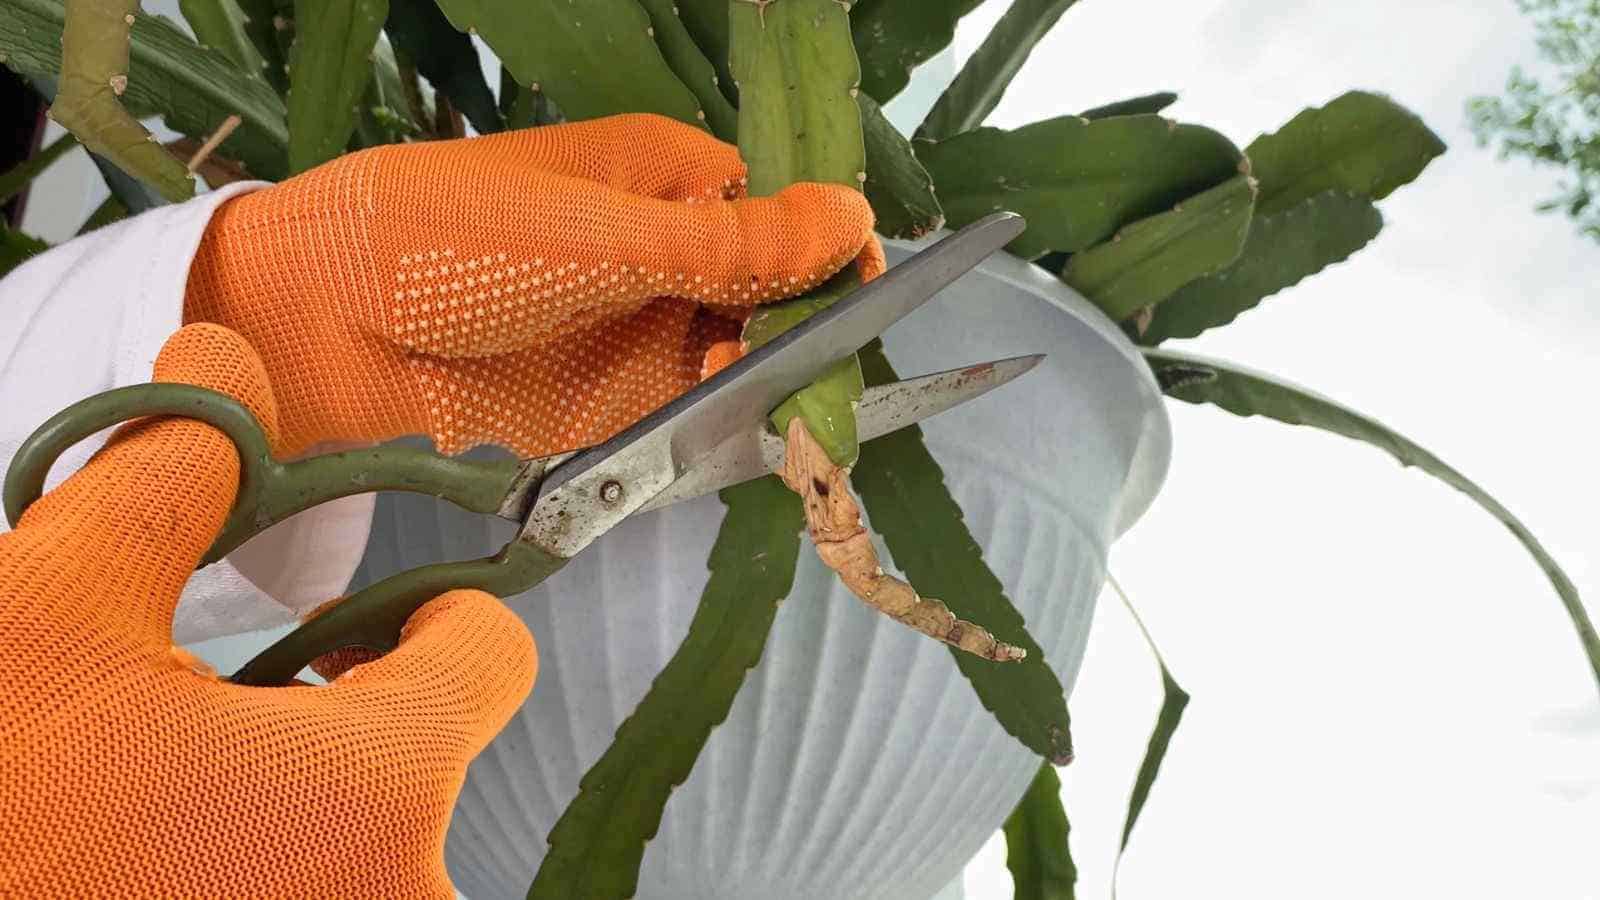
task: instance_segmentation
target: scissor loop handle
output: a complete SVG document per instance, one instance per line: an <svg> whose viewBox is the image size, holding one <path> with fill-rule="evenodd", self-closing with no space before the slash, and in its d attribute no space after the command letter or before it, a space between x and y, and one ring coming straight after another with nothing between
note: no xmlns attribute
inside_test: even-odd
<svg viewBox="0 0 1600 900"><path fill-rule="evenodd" d="M96 433L121 423L151 416L180 416L202 421L222 431L235 444L241 463L239 491L223 528L200 565L220 559L255 534L297 512L343 496L391 489L435 495L473 512L495 513L523 470L514 460L476 461L446 458L418 448L388 446L323 455L285 464L273 457L264 431L249 410L229 396L204 388L174 382L121 387L80 401L48 419L19 448L5 477L3 499L6 516L14 528L27 508L41 496L50 469L68 448ZM262 652L234 677L239 684L285 684L315 657L349 645L387 651L397 645L402 627L416 609L447 590L472 586L504 597L528 589L559 569L567 560L534 545L515 540L494 556L478 560L430 565L401 572L364 589Z"/></svg>
<svg viewBox="0 0 1600 900"><path fill-rule="evenodd" d="M180 416L205 422L223 432L236 445L241 465L239 494L223 533L239 529L242 517L256 505L244 500L258 497L274 470L282 468L273 458L265 435L254 416L232 397L208 389L180 383L151 383L118 388L81 400L51 417L25 440L14 456L5 479L3 494L5 512L10 525L15 529L26 509L41 496L50 468L68 448L94 434L121 423L150 416Z"/></svg>
<svg viewBox="0 0 1600 900"><path fill-rule="evenodd" d="M257 655L231 677L233 683L250 686L288 685L305 666L324 654L347 647L360 647L385 652L397 647L405 624L420 607L450 590L469 586L504 598L529 590L559 570L568 560L534 544L514 540L493 556L474 560L427 565L400 572L362 589L283 637Z"/></svg>
<svg viewBox="0 0 1600 900"><path fill-rule="evenodd" d="M218 560L261 531L301 511L341 497L390 490L431 494L475 513L495 513L519 475L519 464L512 460L477 461L447 458L419 448L387 446L327 454L284 464L273 457L265 433L253 415L232 397L205 388L173 382L118 388L78 402L49 419L26 440L13 459L4 487L5 513L14 528L26 508L40 497L50 468L70 446L110 426L148 416L175 415L203 421L221 430L235 444L241 463L240 484L233 508L216 540L200 562L202 566Z"/></svg>

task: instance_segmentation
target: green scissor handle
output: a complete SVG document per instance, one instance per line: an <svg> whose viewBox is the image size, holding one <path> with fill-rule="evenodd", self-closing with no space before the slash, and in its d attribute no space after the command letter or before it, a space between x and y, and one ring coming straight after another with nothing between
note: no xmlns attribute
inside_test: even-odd
<svg viewBox="0 0 1600 900"><path fill-rule="evenodd" d="M20 446L5 477L4 502L7 517L14 528L27 507L40 496L51 465L72 445L110 426L146 416L174 415L200 420L221 430L234 443L241 461L240 484L233 508L220 534L201 562L202 567L223 557L253 536L296 513L341 497L390 489L435 495L473 512L495 514L517 475L519 463L512 461L472 461L446 458L421 449L391 446L332 453L285 464L274 459L258 420L243 406L227 395L192 385L159 382L114 389L80 401L47 420Z"/></svg>
<svg viewBox="0 0 1600 900"><path fill-rule="evenodd" d="M233 509L200 566L216 561L268 527L296 513L340 497L389 490L431 494L475 513L496 514L520 474L517 461L474 461L446 458L425 450L391 446L333 453L284 464L273 457L261 425L245 407L229 396L193 385L162 383L121 387L80 401L47 420L19 448L5 477L3 497L6 516L14 528L28 506L40 497L51 466L69 447L106 428L141 417L173 415L204 421L226 434L236 447L241 461L240 482ZM364 589L273 645L240 670L234 681L259 685L288 683L312 658L351 645L386 651L397 645L402 625L416 609L438 595L454 588L477 588L502 596L524 591L558 569L566 560L531 544L514 541L495 556L479 560L425 566L396 574Z"/></svg>
<svg viewBox="0 0 1600 900"><path fill-rule="evenodd" d="M309 663L325 653L348 647L361 647L386 652L397 647L405 623L417 609L445 592L460 588L475 588L503 598L529 589L558 571L568 560L536 545L513 539L495 555L477 560L426 565L398 573L365 588L273 643L236 672L231 680L242 685L263 686L287 684Z"/></svg>

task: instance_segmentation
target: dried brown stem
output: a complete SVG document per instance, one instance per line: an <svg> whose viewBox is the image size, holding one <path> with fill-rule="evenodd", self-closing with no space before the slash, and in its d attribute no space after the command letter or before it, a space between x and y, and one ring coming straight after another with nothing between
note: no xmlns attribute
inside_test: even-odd
<svg viewBox="0 0 1600 900"><path fill-rule="evenodd" d="M849 485L846 469L835 465L805 426L799 415L789 423L783 479L803 500L808 530L820 558L858 598L886 615L922 633L983 658L998 661L1015 661L1025 657L1025 650L1000 642L983 627L957 618L941 601L921 597L908 583L884 572L861 518L859 507Z"/></svg>
<svg viewBox="0 0 1600 900"><path fill-rule="evenodd" d="M199 174L212 189L237 181L248 180L251 176L241 162L215 154L215 149L237 125L229 126L228 122L238 119L230 116L212 137L203 143L188 137L168 142L165 147L175 157L186 162L186 170L191 174Z"/></svg>
<svg viewBox="0 0 1600 900"><path fill-rule="evenodd" d="M213 134L202 143L187 162L186 169L190 174L194 174L201 165L203 165L220 144L227 139L242 122L242 118L235 113L225 118Z"/></svg>

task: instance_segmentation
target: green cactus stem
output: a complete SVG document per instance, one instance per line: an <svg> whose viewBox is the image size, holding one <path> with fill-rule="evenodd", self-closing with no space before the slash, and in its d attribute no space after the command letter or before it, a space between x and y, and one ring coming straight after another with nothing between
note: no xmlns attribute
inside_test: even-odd
<svg viewBox="0 0 1600 900"><path fill-rule="evenodd" d="M457 30L481 36L521 85L547 93L568 119L580 120L627 112L656 113L703 126L699 100L667 64L656 42L650 17L636 0L530 0L524 4L496 0L437 0L439 7Z"/></svg>
<svg viewBox="0 0 1600 900"><path fill-rule="evenodd" d="M194 195L194 177L124 107L120 99L129 85L129 51L131 27L140 11L139 0L72 0L66 4L59 88L48 115L78 137L85 147L150 185L169 201L180 201Z"/></svg>
<svg viewBox="0 0 1600 900"><path fill-rule="evenodd" d="M1086 296L1117 322L1127 318L1140 310L1161 303L1186 284L1227 267L1238 258L1248 233L1256 194L1256 184L1250 176L1241 174L1225 183L1182 201L1169 211L1131 223L1107 241L1071 256L1061 278Z"/></svg>
<svg viewBox="0 0 1600 900"><path fill-rule="evenodd" d="M289 133L288 158L291 172L298 173L335 158L344 152L358 119L359 103L372 77L372 57L377 39L388 14L388 0L298 0L296 7L297 36L290 55L290 88L287 98Z"/></svg>
<svg viewBox="0 0 1600 900"><path fill-rule="evenodd" d="M730 0L730 64L739 94L739 148L749 168L749 192L756 196L769 195L796 181L836 182L860 189L865 180L865 144L857 101L859 74L846 5L834 0ZM853 409L863 390L859 364L853 356L833 368L814 384L797 393L774 414L774 422L784 434L789 419L798 414L835 464L849 466L859 454ZM759 311L746 326L745 343L767 339L826 305L816 299L841 296L851 286L836 279L808 297Z"/></svg>
<svg viewBox="0 0 1600 900"><path fill-rule="evenodd" d="M695 96L700 104L702 117L714 134L725 141L735 141L738 125L737 111L719 87L720 77L715 67L690 34L674 0L639 0L652 22L651 32L666 62Z"/></svg>
<svg viewBox="0 0 1600 900"><path fill-rule="evenodd" d="M1202 126L1175 123L1156 115L1137 115L1091 120L1069 115L1040 121L1012 130L983 127L935 142L914 141L918 158L933 176L944 211L952 227L960 227L997 210L1010 209L1027 217L1028 230L1007 248L1014 254L1031 259L1052 251L1077 253L1108 239L1122 226L1169 208L1196 193L1225 182L1242 171L1244 154L1224 136Z"/></svg>

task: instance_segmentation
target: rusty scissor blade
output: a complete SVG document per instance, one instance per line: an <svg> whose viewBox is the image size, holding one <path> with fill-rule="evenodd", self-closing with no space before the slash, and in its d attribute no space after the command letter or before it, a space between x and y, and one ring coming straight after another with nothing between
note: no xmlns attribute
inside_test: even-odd
<svg viewBox="0 0 1600 900"><path fill-rule="evenodd" d="M979 397L1029 372L1045 357L1041 353L982 363L867 388L856 407L858 440L865 442L917 423ZM714 492L780 470L784 459L784 441L764 420L725 440L704 460L642 506L640 512L652 510ZM547 469L573 456L573 451L554 456L524 461L520 484L498 515L520 523L526 515L529 489Z"/></svg>
<svg viewBox="0 0 1600 900"><path fill-rule="evenodd" d="M835 362L850 355L1014 239L1026 226L1021 216L1004 212L989 215L958 230L739 359L601 444L580 451L514 486L501 509L527 512L518 540L566 560L710 458L721 444L765 421L772 409ZM531 475L536 462L523 467Z"/></svg>
<svg viewBox="0 0 1600 900"><path fill-rule="evenodd" d="M857 408L857 431L859 440L868 441L916 423L977 398L1032 370L1044 357L1038 354L978 364L866 389ZM716 449L711 455L643 506L641 513L714 492L780 470L784 459L784 440L763 422L746 432L731 437Z"/></svg>

